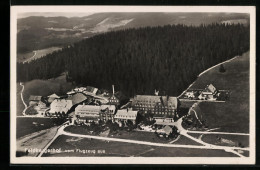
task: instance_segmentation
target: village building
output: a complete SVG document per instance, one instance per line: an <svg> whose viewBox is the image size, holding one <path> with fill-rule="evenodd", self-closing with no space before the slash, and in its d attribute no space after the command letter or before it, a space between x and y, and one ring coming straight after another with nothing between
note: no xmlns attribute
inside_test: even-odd
<svg viewBox="0 0 260 170"><path fill-rule="evenodd" d="M209 85L207 85L207 86L201 93L198 97L200 100L216 100L218 92L216 88L211 84Z"/></svg>
<svg viewBox="0 0 260 170"><path fill-rule="evenodd" d="M68 96L66 99L69 100L73 101L72 102L73 107L74 109L77 105L82 104L84 103L82 102L84 102L89 98L87 96L81 93L76 93L76 94Z"/></svg>
<svg viewBox="0 0 260 170"><path fill-rule="evenodd" d="M48 103L52 103L54 100L59 98L59 96L54 93L54 94L47 96L47 101Z"/></svg>
<svg viewBox="0 0 260 170"><path fill-rule="evenodd" d="M65 94L69 95L73 95L77 93L73 90L70 91Z"/></svg>
<svg viewBox="0 0 260 170"><path fill-rule="evenodd" d="M129 120L133 122L134 125L136 123L137 111L130 110L126 109L122 110L118 110L114 117L116 123L117 122L122 122L120 121L127 122Z"/></svg>
<svg viewBox="0 0 260 170"><path fill-rule="evenodd" d="M50 107L50 111L48 112L52 115L61 114L67 114L72 107L73 106L72 104L72 100L60 99L56 99L51 103Z"/></svg>
<svg viewBox="0 0 260 170"><path fill-rule="evenodd" d="M169 136L173 131L173 130L170 126L166 125L164 128L157 130L157 134L158 132L159 136L164 135L167 137L169 137Z"/></svg>
<svg viewBox="0 0 260 170"><path fill-rule="evenodd" d="M188 91L185 93L185 97L192 99L196 97L195 96L194 91Z"/></svg>
<svg viewBox="0 0 260 170"><path fill-rule="evenodd" d="M132 104L133 110L137 111L141 111L146 114L147 113L148 113L152 114L154 118L157 117L162 117L166 118L169 117L173 118L174 116L178 116L177 113L178 108L179 104L177 97L164 96L160 96L142 95L139 95L135 96L133 101Z"/></svg>
<svg viewBox="0 0 260 170"><path fill-rule="evenodd" d="M38 96L30 95L29 100L29 105L32 106L30 105L35 105L36 104L42 100L42 96Z"/></svg>
<svg viewBox="0 0 260 170"><path fill-rule="evenodd" d="M82 104L84 105L78 105L75 109L75 115L76 119L80 122L98 122L100 116L99 115L100 110L100 106L88 105Z"/></svg>
<svg viewBox="0 0 260 170"><path fill-rule="evenodd" d="M39 101L37 104L38 107L41 108L47 108L47 107L46 103L42 102L43 101Z"/></svg>
<svg viewBox="0 0 260 170"><path fill-rule="evenodd" d="M100 120L102 120L106 122L106 121L111 120L113 123L114 121L114 116L116 109L115 105L101 105L100 108Z"/></svg>
<svg viewBox="0 0 260 170"><path fill-rule="evenodd" d="M112 85L112 92L113 90L112 96L107 100L109 100L109 104L112 105L119 106L120 105L120 101L119 100L114 94L115 94L114 89L114 85Z"/></svg>
<svg viewBox="0 0 260 170"><path fill-rule="evenodd" d="M172 118L156 117L155 122L155 124L162 125L174 122L174 119Z"/></svg>
<svg viewBox="0 0 260 170"><path fill-rule="evenodd" d="M109 104L112 105L116 105L117 107L120 103L119 100L116 96L112 95L108 100L109 100Z"/></svg>
<svg viewBox="0 0 260 170"><path fill-rule="evenodd" d="M34 108L38 113L38 115L43 116L45 116L47 112L50 108L46 106L47 105L43 102L39 102L37 106L34 107Z"/></svg>
<svg viewBox="0 0 260 170"><path fill-rule="evenodd" d="M82 91L82 92L86 94L87 95L96 95L96 94L98 90L99 89L94 87L88 86Z"/></svg>

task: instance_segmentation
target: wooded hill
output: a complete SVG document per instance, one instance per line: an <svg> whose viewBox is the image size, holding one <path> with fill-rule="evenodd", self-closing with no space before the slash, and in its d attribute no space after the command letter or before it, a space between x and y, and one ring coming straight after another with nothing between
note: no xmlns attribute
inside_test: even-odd
<svg viewBox="0 0 260 170"><path fill-rule="evenodd" d="M17 63L17 77L18 81L28 81L34 79L46 79L56 77L66 70L68 73L68 80L73 81L77 84L94 86L100 88L110 89L113 83L117 89L129 96L137 94L154 94L154 89L158 89L168 95L177 96L192 83L200 72L212 66L249 50L249 26L236 25L212 24L207 26L203 25L197 27L193 26L173 25L122 30L98 35L84 40L62 50L25 64Z"/></svg>

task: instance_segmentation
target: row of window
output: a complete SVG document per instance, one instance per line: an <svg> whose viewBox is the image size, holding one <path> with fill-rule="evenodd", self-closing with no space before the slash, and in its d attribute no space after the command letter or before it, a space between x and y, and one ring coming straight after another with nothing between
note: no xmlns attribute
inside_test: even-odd
<svg viewBox="0 0 260 170"><path fill-rule="evenodd" d="M146 108L138 107L140 108L135 108L135 110L147 110L156 111L160 111L173 112L175 111L175 109L161 108Z"/></svg>
<svg viewBox="0 0 260 170"><path fill-rule="evenodd" d="M152 111L151 110L152 114L164 115L168 114L166 115L173 115L174 113L175 112L170 112L156 111ZM146 113L149 112L145 110L144 112Z"/></svg>
<svg viewBox="0 0 260 170"><path fill-rule="evenodd" d="M136 118L136 116L129 116L121 115L117 115L117 117L124 118Z"/></svg>
<svg viewBox="0 0 260 170"><path fill-rule="evenodd" d="M108 101L112 103L113 102L119 103L118 102L120 101L112 99L111 99Z"/></svg>
<svg viewBox="0 0 260 170"><path fill-rule="evenodd" d="M143 101L137 100L136 103L141 103L146 104L151 103L155 104L153 103L158 103L158 104L162 102L158 101L152 101L148 100L150 101L146 100ZM168 104L173 104L171 102Z"/></svg>
<svg viewBox="0 0 260 170"><path fill-rule="evenodd" d="M109 110L109 113L114 113L114 110ZM102 112L101 111L101 113L102 113ZM103 113L104 113L104 112L103 111Z"/></svg>
<svg viewBox="0 0 260 170"><path fill-rule="evenodd" d="M96 115L100 113L98 112L92 113L88 112L76 112L76 114L80 114L91 115Z"/></svg>
<svg viewBox="0 0 260 170"><path fill-rule="evenodd" d="M149 105L143 104L138 104L138 103L133 106L138 107L152 107L150 108L155 107L168 108L166 107L174 108L172 105L164 106L160 104L159 105L155 105L147 104Z"/></svg>

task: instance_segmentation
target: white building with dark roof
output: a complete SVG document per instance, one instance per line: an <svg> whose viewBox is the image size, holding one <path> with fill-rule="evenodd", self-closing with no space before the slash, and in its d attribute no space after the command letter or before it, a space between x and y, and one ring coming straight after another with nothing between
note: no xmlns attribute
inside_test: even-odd
<svg viewBox="0 0 260 170"><path fill-rule="evenodd" d="M123 110L118 110L114 117L115 121L118 122L122 121L126 122L128 120L132 121L135 125L136 121L137 113L139 111L127 110L129 109L125 109Z"/></svg>
<svg viewBox="0 0 260 170"><path fill-rule="evenodd" d="M100 106L90 105L86 105L82 104L84 105L78 105L75 109L75 117L82 120L85 120L98 121L99 118Z"/></svg>
<svg viewBox="0 0 260 170"><path fill-rule="evenodd" d="M198 97L200 100L216 100L216 96L218 92L216 88L211 84L209 85L207 85L207 86L201 93Z"/></svg>

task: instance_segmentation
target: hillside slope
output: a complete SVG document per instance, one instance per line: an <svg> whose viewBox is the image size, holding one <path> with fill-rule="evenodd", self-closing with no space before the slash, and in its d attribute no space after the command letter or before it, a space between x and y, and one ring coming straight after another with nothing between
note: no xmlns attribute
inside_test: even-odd
<svg viewBox="0 0 260 170"><path fill-rule="evenodd" d="M224 64L226 71L225 73L219 73L219 67L216 67L210 70L197 79L195 83L189 89L203 89L207 85L211 83L218 89L225 90L230 90L231 95L229 100L223 103L205 102L201 102L199 105L203 119L205 119L210 128L214 128L221 127L221 131L222 131L248 133L249 133L249 51L229 62Z"/></svg>
<svg viewBox="0 0 260 170"><path fill-rule="evenodd" d="M226 22L241 23L247 25L249 24L249 16L246 14L218 13L164 13L160 12L156 13L131 13L98 13L84 17L73 17L69 18L65 17L55 17L33 16L22 18L17 20L17 46L19 54L45 48L54 46L67 45L86 38L102 33L110 31L131 28L136 28L150 26L158 26L180 24L197 26L201 24L206 24Z"/></svg>

